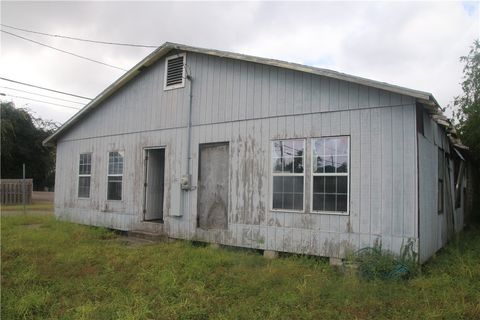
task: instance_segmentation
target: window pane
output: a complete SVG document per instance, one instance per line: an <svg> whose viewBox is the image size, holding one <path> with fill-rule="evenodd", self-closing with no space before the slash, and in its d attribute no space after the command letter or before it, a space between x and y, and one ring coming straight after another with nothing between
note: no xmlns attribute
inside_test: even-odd
<svg viewBox="0 0 480 320"><path fill-rule="evenodd" d="M291 140L283 140L281 142L283 146L283 156L287 156L292 157L294 156L294 142Z"/></svg>
<svg viewBox="0 0 480 320"><path fill-rule="evenodd" d="M293 209L293 194L291 193L286 193L284 194L283 195L283 208L286 209Z"/></svg>
<svg viewBox="0 0 480 320"><path fill-rule="evenodd" d="M279 158L283 156L283 149L282 142L280 141L274 141L273 144L273 151L272 156L275 157Z"/></svg>
<svg viewBox="0 0 480 320"><path fill-rule="evenodd" d="M272 209L297 210L303 210L304 177L297 174L304 174L304 160L305 144L304 140L296 139L277 141L272 142L272 171L277 174L272 179Z"/></svg>
<svg viewBox="0 0 480 320"><path fill-rule="evenodd" d="M325 192L328 193L336 193L336 177L334 176L328 176L326 177L325 178Z"/></svg>
<svg viewBox="0 0 480 320"><path fill-rule="evenodd" d="M303 210L303 193L301 194L294 194L294 209L297 210Z"/></svg>
<svg viewBox="0 0 480 320"><path fill-rule="evenodd" d="M346 212L347 210L347 195L337 195L337 198L336 211L342 212Z"/></svg>
<svg viewBox="0 0 480 320"><path fill-rule="evenodd" d="M79 174L83 174L88 175L86 174L91 174L91 154L87 153L89 154L80 154L79 169Z"/></svg>
<svg viewBox="0 0 480 320"><path fill-rule="evenodd" d="M322 138L326 141L324 141L325 149L325 155L335 155L336 153L336 138Z"/></svg>
<svg viewBox="0 0 480 320"><path fill-rule="evenodd" d="M313 210L316 211L324 211L324 194L322 193L320 194L313 194Z"/></svg>
<svg viewBox="0 0 480 320"><path fill-rule="evenodd" d="M274 158L273 161L273 172L282 172L282 159L280 158Z"/></svg>
<svg viewBox="0 0 480 320"><path fill-rule="evenodd" d="M316 193L321 193L325 192L325 178L322 176L314 176L313 179L313 192Z"/></svg>
<svg viewBox="0 0 480 320"><path fill-rule="evenodd" d="M280 177L277 176L273 177L273 192L275 193L279 193L283 192L283 177Z"/></svg>
<svg viewBox="0 0 480 320"><path fill-rule="evenodd" d="M304 151L304 141L302 140L295 140L294 143L294 155L298 157L303 157Z"/></svg>
<svg viewBox="0 0 480 320"><path fill-rule="evenodd" d="M294 160L294 173L303 173L303 158L301 157L295 157Z"/></svg>
<svg viewBox="0 0 480 320"><path fill-rule="evenodd" d="M315 156L313 160L313 172L316 173L322 173L324 172L324 168L325 164L323 157L319 156Z"/></svg>
<svg viewBox="0 0 480 320"><path fill-rule="evenodd" d="M346 173L347 172L348 164L348 157L346 156L337 156L336 159L336 172Z"/></svg>
<svg viewBox="0 0 480 320"><path fill-rule="evenodd" d="M334 173L335 171L335 158L333 155L329 155L324 159L325 165L325 169L324 167L325 173Z"/></svg>
<svg viewBox="0 0 480 320"><path fill-rule="evenodd" d="M336 154L339 155L348 155L348 137L340 137L336 138L337 145L336 146Z"/></svg>
<svg viewBox="0 0 480 320"><path fill-rule="evenodd" d="M90 194L90 177L79 177L78 193L78 197L84 198L88 198Z"/></svg>
<svg viewBox="0 0 480 320"><path fill-rule="evenodd" d="M275 209L282 209L283 207L282 194L280 193L274 193L273 196L273 203L272 208Z"/></svg>
<svg viewBox="0 0 480 320"><path fill-rule="evenodd" d="M273 193L273 203L272 208L275 209L282 209L283 207L282 194L280 193Z"/></svg>
<svg viewBox="0 0 480 320"><path fill-rule="evenodd" d="M287 173L293 173L293 157L285 157L284 159L283 157L284 163L284 169L283 171Z"/></svg>
<svg viewBox="0 0 480 320"><path fill-rule="evenodd" d="M294 178L294 192L297 193L302 193L303 195L304 183L304 178L302 177L297 177L299 176L295 177Z"/></svg>
<svg viewBox="0 0 480 320"><path fill-rule="evenodd" d="M339 212L346 212L348 205L348 175L342 175L349 172L349 136L341 136L337 137L326 137L312 140L313 155L312 164L313 171L312 180L313 186L312 205L312 209L316 211Z"/></svg>
<svg viewBox="0 0 480 320"><path fill-rule="evenodd" d="M344 193L346 194L348 190L347 176L340 176L338 177L337 178L337 188L336 192L339 193Z"/></svg>
<svg viewBox="0 0 480 320"><path fill-rule="evenodd" d="M336 196L331 194L326 194L325 197L325 211L331 211L329 212L335 211L336 203Z"/></svg>
<svg viewBox="0 0 480 320"><path fill-rule="evenodd" d="M121 200L122 196L122 177L116 176L114 177L108 177L108 186L107 199L110 200Z"/></svg>
<svg viewBox="0 0 480 320"><path fill-rule="evenodd" d="M324 154L324 139L316 139L313 144L314 148L313 153L315 154L313 155L318 155L323 156Z"/></svg>
<svg viewBox="0 0 480 320"><path fill-rule="evenodd" d="M119 152L110 152L109 155L109 170L108 174L123 174L123 154Z"/></svg>
<svg viewBox="0 0 480 320"><path fill-rule="evenodd" d="M285 176L283 179L283 190L284 192L293 193L293 189L294 177L292 176Z"/></svg>

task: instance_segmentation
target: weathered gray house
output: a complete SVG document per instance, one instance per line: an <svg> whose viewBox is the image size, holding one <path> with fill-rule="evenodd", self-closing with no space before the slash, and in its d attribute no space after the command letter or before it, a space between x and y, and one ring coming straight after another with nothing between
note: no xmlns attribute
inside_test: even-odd
<svg viewBox="0 0 480 320"><path fill-rule="evenodd" d="M463 228L463 192L465 184L461 146L450 123L441 114L440 107L431 94L332 71L279 61L170 43L165 43L106 89L44 142L57 144L55 211L57 217L75 222L124 230L162 231L172 238L197 240L235 246L342 258L348 249L359 249L381 240L383 247L398 253L404 245L411 244L423 262L444 245L452 234Z"/></svg>

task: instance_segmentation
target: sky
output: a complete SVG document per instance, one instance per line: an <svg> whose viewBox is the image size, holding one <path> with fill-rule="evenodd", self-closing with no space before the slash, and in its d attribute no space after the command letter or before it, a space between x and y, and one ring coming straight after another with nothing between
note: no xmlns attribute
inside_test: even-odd
<svg viewBox="0 0 480 320"><path fill-rule="evenodd" d="M462 65L458 57L467 54L474 40L480 38L480 19L479 2L116 2L16 2L0 1L1 24L46 33L104 41L152 45L160 45L167 41L208 48L224 50L299 63L338 71L432 93L443 107L451 105L454 97L461 93ZM0 36L0 77L93 98L122 75L124 71L88 61L38 45L2 32ZM154 49L95 44L29 33L2 26L2 30L125 69L131 68ZM86 100L62 95L0 80L0 100L14 101L17 107L27 107L38 117L64 123L78 110L18 98L13 96L30 98L80 108ZM19 91L26 91L78 102L62 101ZM453 108L448 108L445 113L450 116Z"/></svg>

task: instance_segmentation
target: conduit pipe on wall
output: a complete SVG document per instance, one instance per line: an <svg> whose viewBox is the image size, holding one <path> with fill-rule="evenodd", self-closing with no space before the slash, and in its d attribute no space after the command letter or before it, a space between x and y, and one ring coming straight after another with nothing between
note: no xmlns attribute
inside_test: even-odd
<svg viewBox="0 0 480 320"><path fill-rule="evenodd" d="M181 181L181 189L185 191L192 191L191 180L191 141L192 119L192 110L193 88L193 78L187 73L186 78L189 82L189 108L188 115L187 138L187 165L186 174L182 176Z"/></svg>

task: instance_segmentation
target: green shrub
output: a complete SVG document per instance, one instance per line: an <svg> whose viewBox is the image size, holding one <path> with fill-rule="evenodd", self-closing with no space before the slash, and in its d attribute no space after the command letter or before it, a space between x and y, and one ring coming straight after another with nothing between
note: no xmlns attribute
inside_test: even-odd
<svg viewBox="0 0 480 320"><path fill-rule="evenodd" d="M409 241L406 245L402 246L400 255L396 255L390 251L383 248L381 241L376 241L373 247L369 247L363 248L352 254L347 260L356 266L360 276L367 279L381 279L385 280L390 279L403 279L410 278L416 275L420 270L417 261L417 255L413 248L414 243Z"/></svg>

